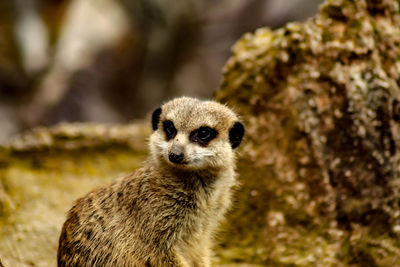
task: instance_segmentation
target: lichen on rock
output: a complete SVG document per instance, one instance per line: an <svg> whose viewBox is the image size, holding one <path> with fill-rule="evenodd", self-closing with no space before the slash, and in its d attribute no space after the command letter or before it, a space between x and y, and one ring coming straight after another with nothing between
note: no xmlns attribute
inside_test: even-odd
<svg viewBox="0 0 400 267"><path fill-rule="evenodd" d="M399 250L400 224L399 128L400 112L400 26L399 0L327 0L320 8L319 14L303 23L291 23L275 31L265 28L259 29L253 34L247 34L233 46L233 55L226 64L221 88L216 94L217 99L237 107L244 115L247 126L247 143L243 151L241 169L243 183L249 185L239 192L242 199L248 198L252 199L248 205L241 205L231 218L245 224L246 228L236 225L230 228L243 230L237 239L227 238L227 243L239 246L251 246L253 241L266 252L252 255L261 263L273 266L285 264L299 266L345 266L349 264L364 266L388 266L400 262ZM244 245L241 240L256 230L261 235ZM248 173L247 169L257 167L262 171ZM260 217L257 225L249 218Z"/></svg>

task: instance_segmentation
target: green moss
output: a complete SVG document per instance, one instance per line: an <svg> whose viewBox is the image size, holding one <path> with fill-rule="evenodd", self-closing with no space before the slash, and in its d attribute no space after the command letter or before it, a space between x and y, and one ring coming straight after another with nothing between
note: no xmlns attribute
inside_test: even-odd
<svg viewBox="0 0 400 267"><path fill-rule="evenodd" d="M7 266L17 266L24 263L28 264L32 263L36 266L54 266L59 233L67 211L72 206L72 202L95 187L109 182L113 179L133 171L145 157L145 153L133 151L126 148L110 148L70 151L57 151L35 152L12 154L9 158L7 166L0 171L0 180L9 201L6 205L7 209L3 209L0 219L0 255Z"/></svg>
<svg viewBox="0 0 400 267"><path fill-rule="evenodd" d="M112 180L131 172L140 165L147 155L145 139L149 132L147 124L136 124L120 126L114 125L79 124L64 124L50 128L39 128L14 139L8 147L0 148L0 256L6 266L54 266L55 264L59 233L67 212L74 200L90 191L95 187L106 184Z"/></svg>

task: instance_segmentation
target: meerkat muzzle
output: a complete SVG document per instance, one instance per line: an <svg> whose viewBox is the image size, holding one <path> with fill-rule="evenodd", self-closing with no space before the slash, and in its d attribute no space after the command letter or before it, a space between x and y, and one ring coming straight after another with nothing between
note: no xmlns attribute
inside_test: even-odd
<svg viewBox="0 0 400 267"><path fill-rule="evenodd" d="M183 153L177 154L171 152L169 155L169 160L173 163L174 163L178 164L182 162L184 158L184 154Z"/></svg>

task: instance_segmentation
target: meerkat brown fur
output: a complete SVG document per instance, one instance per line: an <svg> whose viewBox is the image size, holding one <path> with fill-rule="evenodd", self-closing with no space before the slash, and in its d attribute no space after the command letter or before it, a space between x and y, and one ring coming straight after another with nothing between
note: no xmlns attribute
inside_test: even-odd
<svg viewBox="0 0 400 267"><path fill-rule="evenodd" d="M161 267L176 266L210 266L210 253L214 231L231 202L232 188L236 184L235 163L235 150L241 142L244 132L244 127L235 113L225 106L213 101L201 101L193 98L181 97L168 102L153 112L152 119L153 132L149 139L150 155L141 168L125 178L114 181L111 185L97 189L77 200L68 214L60 236L58 252L58 266L157 266Z"/></svg>

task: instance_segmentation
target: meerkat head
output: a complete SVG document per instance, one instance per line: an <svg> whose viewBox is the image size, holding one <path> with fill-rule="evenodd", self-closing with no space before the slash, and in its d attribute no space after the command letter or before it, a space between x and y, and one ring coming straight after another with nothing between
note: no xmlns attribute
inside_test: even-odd
<svg viewBox="0 0 400 267"><path fill-rule="evenodd" d="M185 97L180 97L168 102L153 112L152 117L152 127L154 131L150 138L150 150L153 157L174 167L189 170L200 170L210 168L220 168L226 166L231 166L234 156L234 151L241 143L244 133L244 127L234 112L226 106L213 101L201 101L193 98Z"/></svg>

